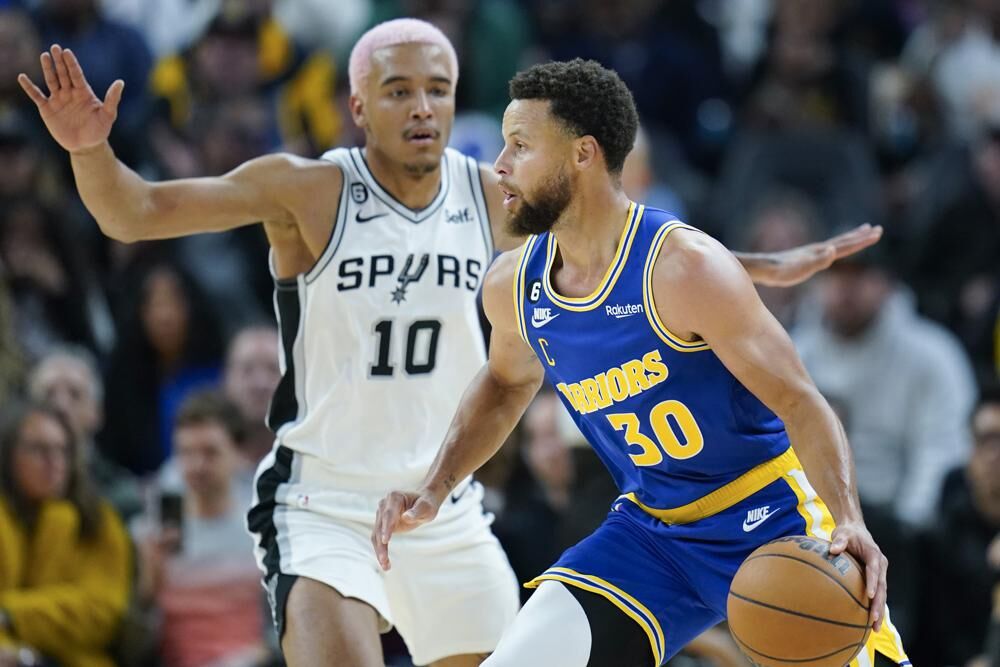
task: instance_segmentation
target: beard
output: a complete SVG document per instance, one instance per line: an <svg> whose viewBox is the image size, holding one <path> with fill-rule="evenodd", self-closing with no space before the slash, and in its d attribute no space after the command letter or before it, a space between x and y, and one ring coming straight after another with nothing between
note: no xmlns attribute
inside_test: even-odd
<svg viewBox="0 0 1000 667"><path fill-rule="evenodd" d="M432 173L436 171L440 168L440 160L432 162L414 163L404 163L403 168L408 175L415 177L421 177Z"/></svg>
<svg viewBox="0 0 1000 667"><path fill-rule="evenodd" d="M569 176L560 168L560 172L545 180L533 196L534 202L529 202L523 195L517 211L508 216L507 229L513 234L519 236L542 234L551 230L569 204L572 197L572 185Z"/></svg>

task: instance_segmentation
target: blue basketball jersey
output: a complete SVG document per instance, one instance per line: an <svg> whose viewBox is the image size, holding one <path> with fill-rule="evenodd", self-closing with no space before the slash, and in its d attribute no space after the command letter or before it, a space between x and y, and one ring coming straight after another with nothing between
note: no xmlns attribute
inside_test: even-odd
<svg viewBox="0 0 1000 667"><path fill-rule="evenodd" d="M547 376L576 423L610 471L623 495L649 511L683 508L680 514L666 517L689 522L737 501L775 479L762 468L788 463L781 460L792 455L783 422L730 373L704 341L683 341L661 323L652 300L652 267L667 237L678 229L691 229L666 212L633 203L614 259L596 291L584 298L569 298L557 294L549 278L559 245L551 232L530 237L524 245L515 276L514 289L519 330L543 364ZM733 496L733 482L739 478L739 491Z"/></svg>

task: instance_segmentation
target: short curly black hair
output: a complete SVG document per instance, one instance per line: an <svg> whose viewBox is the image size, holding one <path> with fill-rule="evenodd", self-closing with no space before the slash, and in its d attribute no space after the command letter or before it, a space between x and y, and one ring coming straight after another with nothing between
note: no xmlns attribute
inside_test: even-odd
<svg viewBox="0 0 1000 667"><path fill-rule="evenodd" d="M631 92L615 71L605 68L595 61L578 58L567 62L552 62L536 65L515 75L508 86L512 100L529 99L548 100L551 104L551 112L565 124L568 130L577 136L592 135L603 149L609 172L620 175L626 157L633 147L638 127L638 116Z"/></svg>

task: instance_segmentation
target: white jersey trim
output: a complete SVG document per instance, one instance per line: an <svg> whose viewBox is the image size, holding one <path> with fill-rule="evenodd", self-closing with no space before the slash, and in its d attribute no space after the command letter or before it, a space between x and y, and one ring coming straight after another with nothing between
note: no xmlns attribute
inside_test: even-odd
<svg viewBox="0 0 1000 667"><path fill-rule="evenodd" d="M451 183L451 177L447 150L442 154L441 167L441 182L437 193L428 206L418 210L411 209L405 206L383 188L371 172L367 164L364 154L360 148L351 148L349 154L353 165L375 196L399 216L412 223L420 223L432 216L444 203L448 195Z"/></svg>

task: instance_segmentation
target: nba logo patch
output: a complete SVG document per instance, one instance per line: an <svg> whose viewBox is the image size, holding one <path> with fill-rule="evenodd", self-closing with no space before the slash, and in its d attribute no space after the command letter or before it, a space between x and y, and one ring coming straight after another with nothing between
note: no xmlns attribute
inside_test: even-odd
<svg viewBox="0 0 1000 667"><path fill-rule="evenodd" d="M352 200L357 204L362 204L367 201L369 195L367 187L363 183L355 182L350 185L350 192Z"/></svg>

